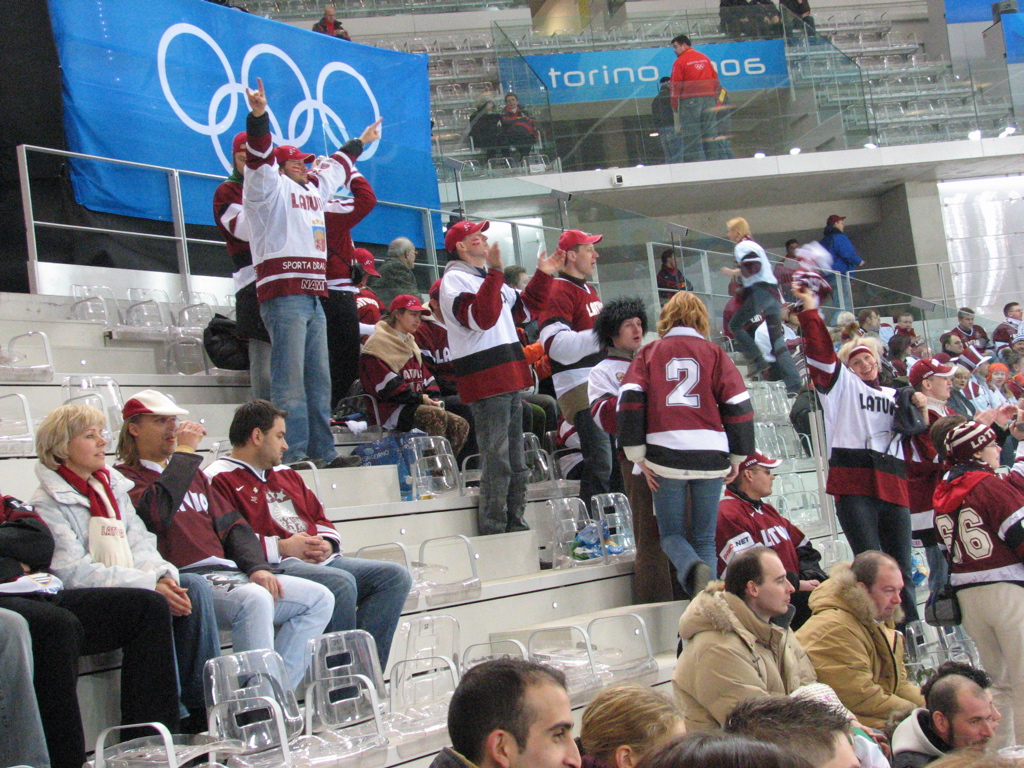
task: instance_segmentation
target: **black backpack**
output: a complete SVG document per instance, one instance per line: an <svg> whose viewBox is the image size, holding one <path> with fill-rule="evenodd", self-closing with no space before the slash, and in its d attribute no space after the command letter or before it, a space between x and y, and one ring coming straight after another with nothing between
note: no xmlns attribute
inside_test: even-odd
<svg viewBox="0 0 1024 768"><path fill-rule="evenodd" d="M248 342L237 335L236 322L220 314L216 314L202 334L205 349L210 359L216 367L227 370L249 370Z"/></svg>

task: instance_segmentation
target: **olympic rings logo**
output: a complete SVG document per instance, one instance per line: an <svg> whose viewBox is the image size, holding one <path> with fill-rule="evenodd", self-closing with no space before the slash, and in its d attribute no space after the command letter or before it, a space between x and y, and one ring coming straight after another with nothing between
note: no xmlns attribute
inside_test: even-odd
<svg viewBox="0 0 1024 768"><path fill-rule="evenodd" d="M332 74L339 73L349 75L357 81L366 94L372 107L375 121L380 117L379 105L373 92L363 75L346 63L332 62L324 66L317 77L315 98L311 95L309 86L301 70L291 57L279 48L268 44L256 44L248 50L242 62L240 77L236 80L230 64L222 49L208 33L193 24L179 23L169 27L161 37L157 54L158 73L163 94L174 112L185 125L197 133L211 137L215 153L226 171L233 169L233 162L225 153L218 138L233 124L237 116L240 96L243 108L247 108L245 92L253 62L261 55L276 56L290 68L301 87L304 98L294 106L288 118L287 132L283 132L277 117L269 106L267 110L271 123L272 138L276 144L290 144L300 147L312 136L315 115L319 113L326 135L336 148L349 140L350 136L342 118L323 101L325 85ZM167 53L171 43L180 35L193 35L208 45L223 66L227 81L216 90L209 105L206 125L194 119L180 106L172 91L167 76ZM370 144L361 155L362 161L372 158L380 141ZM227 111L222 119L217 120L218 111L225 99L229 100ZM299 122L305 116L301 132L296 134ZM335 133L334 128L339 131L340 137Z"/></svg>

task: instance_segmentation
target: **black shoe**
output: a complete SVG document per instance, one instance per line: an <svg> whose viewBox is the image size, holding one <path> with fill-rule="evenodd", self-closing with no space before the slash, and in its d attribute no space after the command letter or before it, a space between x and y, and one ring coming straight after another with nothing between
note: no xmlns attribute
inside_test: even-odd
<svg viewBox="0 0 1024 768"><path fill-rule="evenodd" d="M318 469L324 468L324 462L321 460L316 460L306 457L295 461L287 463L287 466L295 470L308 470L312 466Z"/></svg>
<svg viewBox="0 0 1024 768"><path fill-rule="evenodd" d="M505 533L521 532L530 530L529 525L525 521L519 520L508 523Z"/></svg>
<svg viewBox="0 0 1024 768"><path fill-rule="evenodd" d="M330 469L334 468L353 467L361 465L361 460L359 456L343 455L339 455L324 467Z"/></svg>

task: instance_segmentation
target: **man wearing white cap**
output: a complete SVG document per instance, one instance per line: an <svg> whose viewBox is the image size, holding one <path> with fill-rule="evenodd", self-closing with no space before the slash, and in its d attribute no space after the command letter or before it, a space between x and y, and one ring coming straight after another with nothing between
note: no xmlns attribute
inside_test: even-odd
<svg viewBox="0 0 1024 768"><path fill-rule="evenodd" d="M331 618L335 599L326 587L301 578L279 574L280 568L268 564L259 540L246 520L226 502L224 495L211 493L209 481L200 469L203 457L194 453L206 431L200 424L176 419L189 413L162 393L146 389L125 402L117 453L120 463L115 468L136 484L130 494L138 515L157 537L159 552L184 575L193 573L210 584L219 627L231 630L234 652L260 649L275 650L282 656L293 688L300 682L304 671L307 641L320 635ZM197 683L202 690L202 673L182 682L183 688ZM211 658L219 654L219 642L215 642Z"/></svg>
<svg viewBox="0 0 1024 768"><path fill-rule="evenodd" d="M440 306L449 337L451 353L460 398L472 411L480 451L482 474L477 524L481 535L528 530L524 518L527 473L523 448L521 392L534 384L516 329L515 322L524 322L546 301L552 278L564 257L540 255L536 274L521 294L505 283L499 244L489 244L485 234L490 222L454 222L445 235L445 249L450 253L440 287Z"/></svg>
<svg viewBox="0 0 1024 768"><path fill-rule="evenodd" d="M716 533L716 547L719 557L719 572L723 573L734 556L739 552L757 545L762 545L775 550L784 566L788 580L795 590L791 598L795 611L789 625L795 632L809 617L808 594L828 576L820 567L821 556L806 535L765 500L772 492L774 477L772 470L780 467L783 461L772 459L760 452L754 452L740 464L736 480L727 487L723 498L719 503Z"/></svg>
<svg viewBox="0 0 1024 768"><path fill-rule="evenodd" d="M598 426L590 412L588 392L590 370L605 357L605 352L593 329L603 305L597 291L586 281L593 275L599 255L594 246L603 239L603 235L592 235L579 230L569 230L562 233L558 242L558 253L565 253L565 262L552 284L547 301L539 314L540 340L551 362L552 378L562 417L574 426L579 437L584 460L580 496L588 506L593 495L622 489L622 483L615 481L610 435Z"/></svg>

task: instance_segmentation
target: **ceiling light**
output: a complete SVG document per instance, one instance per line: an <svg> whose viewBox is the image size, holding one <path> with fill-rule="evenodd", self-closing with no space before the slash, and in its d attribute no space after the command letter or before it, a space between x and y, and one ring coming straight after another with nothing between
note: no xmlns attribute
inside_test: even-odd
<svg viewBox="0 0 1024 768"><path fill-rule="evenodd" d="M968 140L977 141L982 138L982 131L976 129L969 132L967 136Z"/></svg>
<svg viewBox="0 0 1024 768"><path fill-rule="evenodd" d="M767 155L763 152L757 152L754 154L754 158L761 159L765 158L766 156Z"/></svg>
<svg viewBox="0 0 1024 768"><path fill-rule="evenodd" d="M998 137L1000 138L1004 138L1011 135L1015 134L1016 130L1015 126L1008 126L1003 129L1000 133Z"/></svg>
<svg viewBox="0 0 1024 768"><path fill-rule="evenodd" d="M874 149L879 148L877 144L873 142L868 142L863 145L865 149Z"/></svg>
<svg viewBox="0 0 1024 768"><path fill-rule="evenodd" d="M797 155L801 153L801 148L799 147L794 147L789 150L790 155Z"/></svg>
<svg viewBox="0 0 1024 768"><path fill-rule="evenodd" d="M653 132L648 135L651 137L656 137L660 136L660 133L658 132Z"/></svg>

